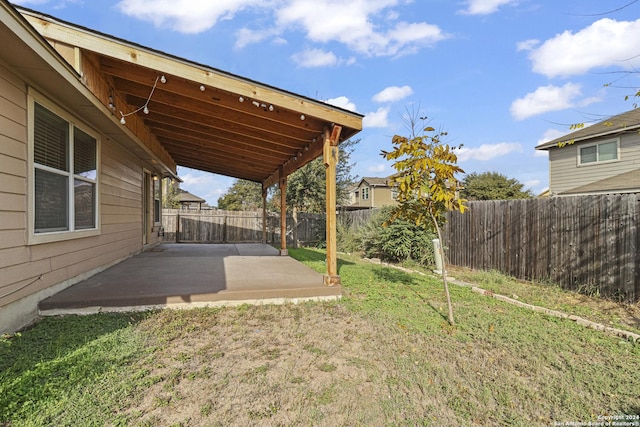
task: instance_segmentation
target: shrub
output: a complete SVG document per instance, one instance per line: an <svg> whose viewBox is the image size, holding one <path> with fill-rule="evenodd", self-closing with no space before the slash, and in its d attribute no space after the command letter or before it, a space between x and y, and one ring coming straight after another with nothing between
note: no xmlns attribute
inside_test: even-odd
<svg viewBox="0 0 640 427"><path fill-rule="evenodd" d="M383 208L374 213L369 220L358 232L362 250L367 257L380 259L392 262L402 262L410 259L424 265L434 265L434 258L432 240L436 238L434 233L403 219L397 219L386 226L382 225L390 219L391 209Z"/></svg>

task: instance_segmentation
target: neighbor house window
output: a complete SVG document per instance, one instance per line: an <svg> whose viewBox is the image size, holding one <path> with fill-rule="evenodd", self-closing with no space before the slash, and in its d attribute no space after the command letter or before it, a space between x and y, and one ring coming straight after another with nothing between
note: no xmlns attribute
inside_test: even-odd
<svg viewBox="0 0 640 427"><path fill-rule="evenodd" d="M394 187L391 188L391 194L392 200L397 200L398 196L398 188L394 186Z"/></svg>
<svg viewBox="0 0 640 427"><path fill-rule="evenodd" d="M614 161L619 159L619 140L614 140L612 141L608 141L601 143L587 146L579 147L579 164L581 165L592 164L601 162Z"/></svg>
<svg viewBox="0 0 640 427"><path fill-rule="evenodd" d="M362 199L364 200L368 200L369 198L369 188L367 187L363 188L362 189Z"/></svg>
<svg viewBox="0 0 640 427"><path fill-rule="evenodd" d="M32 133L33 145L32 163L33 167L33 186L32 191L33 205L32 225L34 235L45 235L53 233L71 234L78 232L97 229L97 164L98 142L96 137L91 135L86 129L82 129L69 117L53 108L46 107L35 100L32 105L33 123Z"/></svg>

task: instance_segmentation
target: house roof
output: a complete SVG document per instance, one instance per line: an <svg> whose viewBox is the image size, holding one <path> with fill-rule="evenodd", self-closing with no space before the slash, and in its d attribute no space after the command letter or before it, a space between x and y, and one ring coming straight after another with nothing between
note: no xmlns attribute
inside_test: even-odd
<svg viewBox="0 0 640 427"><path fill-rule="evenodd" d="M74 51L76 78L80 84L91 85L93 107L98 107L106 117L125 134L146 135L151 142L142 148L156 157L153 162L162 163L170 175L175 174L175 164L270 185L276 182L280 174L287 175L322 154L324 137L338 128L340 141L350 138L362 129L362 115L216 69L76 25L24 8L18 8L20 12L39 34L53 44L66 46ZM126 124L120 124L121 115L126 115ZM0 0L3 6L11 8L5 0ZM146 104L149 111L147 115L142 109ZM110 102L116 105L113 111L109 108ZM167 83L159 82L162 75Z"/></svg>
<svg viewBox="0 0 640 427"><path fill-rule="evenodd" d="M581 129L550 141L540 144L535 148L539 150L545 150L554 147L563 142L578 142L600 137L605 136L611 136L634 131L640 130L640 107L627 112L611 117L593 125Z"/></svg>
<svg viewBox="0 0 640 427"><path fill-rule="evenodd" d="M177 201L181 203L205 203L206 201L207 200L203 199L184 190L181 190L179 194L176 197Z"/></svg>
<svg viewBox="0 0 640 427"><path fill-rule="evenodd" d="M356 187L356 188L360 186L363 182L365 182L370 186L374 187L381 186L389 186L389 179L387 178L371 177L363 177Z"/></svg>
<svg viewBox="0 0 640 427"><path fill-rule="evenodd" d="M175 174L175 164L168 154L164 156L162 152L154 152L136 141L131 131L105 113L105 108L83 82L77 72L33 27L11 4L4 0L0 0L0 38L2 45L0 52L1 65L19 74L20 78L27 82L28 86L66 106L72 107L72 112L80 119L94 126L110 139L128 148L151 170L170 175Z"/></svg>
<svg viewBox="0 0 640 427"><path fill-rule="evenodd" d="M607 178L568 190L559 194L561 195L584 194L611 193L623 193L640 192L640 169L636 169L628 172L622 173L612 177Z"/></svg>

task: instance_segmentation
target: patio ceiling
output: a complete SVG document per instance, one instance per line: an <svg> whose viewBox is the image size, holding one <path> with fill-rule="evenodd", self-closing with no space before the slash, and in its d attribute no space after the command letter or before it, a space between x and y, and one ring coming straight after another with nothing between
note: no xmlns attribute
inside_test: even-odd
<svg viewBox="0 0 640 427"><path fill-rule="evenodd" d="M115 121L125 115L126 126L137 135L147 136L160 145L177 165L270 185L322 154L324 136L336 125L341 128L340 141L350 138L362 129L362 116L324 103L122 40L81 27L26 9L18 10L82 75L100 79L100 85L93 82L91 90L108 109L109 102L114 104L113 114ZM148 115L141 108L147 104Z"/></svg>

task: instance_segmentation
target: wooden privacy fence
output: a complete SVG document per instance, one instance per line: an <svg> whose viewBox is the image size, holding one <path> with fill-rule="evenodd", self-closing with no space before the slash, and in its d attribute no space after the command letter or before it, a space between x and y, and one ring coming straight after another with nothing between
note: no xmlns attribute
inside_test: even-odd
<svg viewBox="0 0 640 427"><path fill-rule="evenodd" d="M550 281L568 289L589 293L598 293L605 296L631 302L640 301L640 234L637 226L640 210L640 195L635 194L562 197L501 201L476 201L468 203L470 210L463 214L454 212L448 213L444 236L448 261L454 265L486 270L494 269L523 280Z"/></svg>
<svg viewBox="0 0 640 427"><path fill-rule="evenodd" d="M187 210L169 209L163 209L162 222L164 234L163 241L168 242L193 243L253 243L262 242L263 236L263 228L262 211ZM298 244L313 244L325 239L325 220L323 215L302 213L298 213L296 229ZM267 243L280 243L280 216L276 214L267 214ZM294 221L291 216L287 216L287 243L294 245Z"/></svg>

